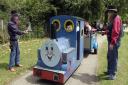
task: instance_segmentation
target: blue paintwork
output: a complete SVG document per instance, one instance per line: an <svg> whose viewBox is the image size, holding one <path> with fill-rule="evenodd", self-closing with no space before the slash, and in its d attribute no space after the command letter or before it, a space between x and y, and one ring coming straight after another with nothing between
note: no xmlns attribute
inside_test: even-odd
<svg viewBox="0 0 128 85"><path fill-rule="evenodd" d="M65 71L65 81L67 80L76 69L80 64L83 58L84 44L84 38L82 33L84 33L84 21L83 19L71 16L61 15L63 16L56 16L51 18L50 20L50 24L51 24L53 20L58 19L60 21L61 27L60 32L59 30L56 34L58 40L59 39L63 37L64 37L61 41L61 42L59 41L56 43L59 48L61 49L62 45L64 47L68 45L70 46L66 49L64 50L69 50L72 48L74 49L70 51L60 51L63 53L67 55L67 63L65 64L64 65L61 60L60 63L56 66L51 68L45 65L42 60L41 57L41 49L38 49L38 59L37 66L43 67L44 68L58 70ZM64 23L66 20L70 20L69 19L73 21L74 25L74 30L71 32L66 32L64 28ZM78 36L77 35L79 34L77 33L76 29L78 21L80 22L80 29L79 31L80 35ZM59 44L64 41L64 38L69 40L69 44L65 43L63 44ZM80 44L79 46L79 50L77 47L78 42L77 41L77 37L78 37L79 41L80 39L79 44ZM80 57L78 61L77 59L77 55L78 53ZM63 60L63 56L61 56L62 58ZM78 50L79 52L79 53L77 52Z"/></svg>
<svg viewBox="0 0 128 85"><path fill-rule="evenodd" d="M61 37L63 38L58 38L57 40L59 41L54 40L51 42L55 42L59 49L60 49L61 53L66 53L67 55L70 54L70 56L72 56L76 55L75 52L76 54L76 50L75 50L72 51L71 49L70 53L66 52L68 49L69 51L71 47L70 46L68 39ZM38 60L37 65L41 67L52 69L56 70L60 70L65 69L62 67L63 63L61 61L58 63L59 64L54 67L49 67L45 65L41 58L42 51L41 50L42 46L39 50L38 48ZM43 47L45 47L44 45ZM47 42L46 41L46 43L47 43ZM74 49L75 49L75 48L74 47ZM62 57L63 57L63 56L62 55ZM72 60L73 60L73 59L72 58Z"/></svg>
<svg viewBox="0 0 128 85"><path fill-rule="evenodd" d="M50 25L54 19L56 19L60 20L61 24L61 28L59 32L56 33L57 37L57 38L62 37L68 38L70 42L71 47L76 47L76 35L77 37L76 32L76 24L79 19L81 22L81 19L80 19L76 17L64 15L60 15L62 16L55 16L50 19ZM64 22L67 20L72 20L74 24L74 31L70 32L66 32L64 28ZM83 21L84 20L82 20L82 21Z"/></svg>
<svg viewBox="0 0 128 85"><path fill-rule="evenodd" d="M90 41L91 45L90 43L90 48L83 48L86 50L92 51L94 49L98 49L97 34L96 33L90 32L90 37L89 35Z"/></svg>
<svg viewBox="0 0 128 85"><path fill-rule="evenodd" d="M95 33L96 34L92 34L91 37L91 49L98 49L98 45L97 38L97 34Z"/></svg>

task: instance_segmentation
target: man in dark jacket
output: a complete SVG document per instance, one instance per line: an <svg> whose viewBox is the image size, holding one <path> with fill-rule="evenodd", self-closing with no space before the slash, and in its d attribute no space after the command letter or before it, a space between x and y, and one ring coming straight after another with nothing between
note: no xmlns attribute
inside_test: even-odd
<svg viewBox="0 0 128 85"><path fill-rule="evenodd" d="M22 65L20 63L20 52L18 44L18 35L22 35L28 33L26 29L26 31L20 31L18 26L19 24L19 18L18 14L13 14L11 17L11 19L9 23L8 24L8 31L10 38L10 47L11 51L10 56L9 66L9 70L12 72L13 72L17 71L14 69L14 66L21 67Z"/></svg>

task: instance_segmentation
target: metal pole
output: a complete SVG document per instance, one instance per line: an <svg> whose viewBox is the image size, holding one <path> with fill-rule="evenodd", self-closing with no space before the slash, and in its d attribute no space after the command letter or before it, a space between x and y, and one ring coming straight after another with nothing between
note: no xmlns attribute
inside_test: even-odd
<svg viewBox="0 0 128 85"><path fill-rule="evenodd" d="M1 25L3 38L2 41L4 44L4 23L2 19L1 21Z"/></svg>

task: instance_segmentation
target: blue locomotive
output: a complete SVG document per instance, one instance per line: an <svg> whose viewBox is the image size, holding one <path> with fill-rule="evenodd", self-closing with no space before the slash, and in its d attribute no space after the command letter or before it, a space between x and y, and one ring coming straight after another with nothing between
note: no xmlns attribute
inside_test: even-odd
<svg viewBox="0 0 128 85"><path fill-rule="evenodd" d="M51 39L46 40L46 41L38 50L38 60L36 65L33 69L33 75L36 76L40 77L42 79L53 81L61 83L65 83L65 82L74 72L78 67L80 64L82 60L84 55L83 56L84 48L84 19L72 16L62 15L58 16L55 16L50 19L50 21Z"/></svg>

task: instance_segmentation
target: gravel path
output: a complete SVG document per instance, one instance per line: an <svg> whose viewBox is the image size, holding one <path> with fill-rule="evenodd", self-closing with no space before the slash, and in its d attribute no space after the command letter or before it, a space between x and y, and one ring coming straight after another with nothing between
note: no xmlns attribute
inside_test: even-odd
<svg viewBox="0 0 128 85"><path fill-rule="evenodd" d="M90 55L85 55L85 57L80 66L74 74L69 79L65 84L66 85L96 85L98 81L97 77L96 76L96 72L98 61L98 56L93 54L88 54ZM57 85L56 83L48 81L44 81L38 78L32 76L32 71L29 71L29 72L17 79L11 82L7 85ZM105 39L106 38L102 36L98 36L98 42L100 46L99 45L99 49L102 43Z"/></svg>

